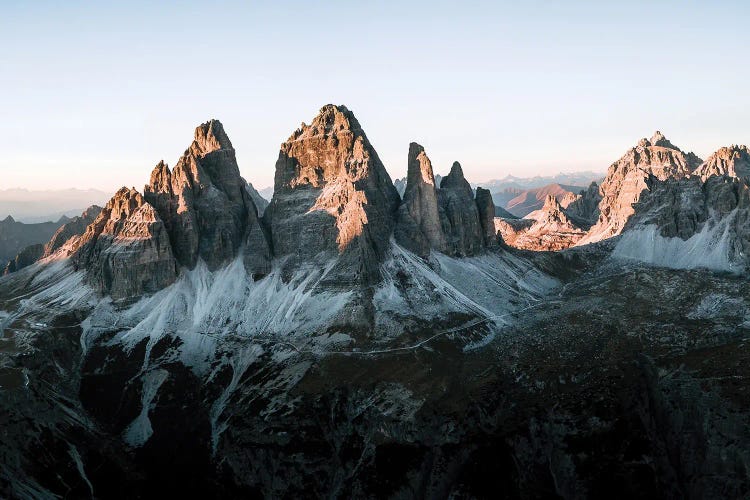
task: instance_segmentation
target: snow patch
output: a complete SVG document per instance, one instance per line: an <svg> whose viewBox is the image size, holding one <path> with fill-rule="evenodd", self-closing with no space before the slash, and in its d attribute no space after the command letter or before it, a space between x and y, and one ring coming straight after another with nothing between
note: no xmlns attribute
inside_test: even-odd
<svg viewBox="0 0 750 500"><path fill-rule="evenodd" d="M154 433L148 415L150 411L153 407L152 402L158 391L161 386L168 377L168 371L161 369L148 372L142 376L142 387L141 398L142 408L140 413L126 429L123 436L125 442L132 447L139 447L146 443Z"/></svg>
<svg viewBox="0 0 750 500"><path fill-rule="evenodd" d="M706 268L711 270L741 273L746 266L738 257L745 257L734 250L735 236L730 223L733 216L727 216L718 223L705 223L701 231L685 240L678 237L668 238L661 235L657 225L650 225L625 231L612 253L612 257L640 261L648 264L675 269L687 269Z"/></svg>

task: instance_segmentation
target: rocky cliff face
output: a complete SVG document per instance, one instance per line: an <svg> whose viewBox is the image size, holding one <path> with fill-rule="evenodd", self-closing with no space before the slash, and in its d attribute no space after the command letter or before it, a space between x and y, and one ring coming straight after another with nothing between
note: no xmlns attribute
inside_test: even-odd
<svg viewBox="0 0 750 500"><path fill-rule="evenodd" d="M708 158L694 171L694 175L699 176L702 180L706 180L709 176L720 176L724 175L732 177L750 177L750 150L747 146L741 145L734 145L727 147L722 147Z"/></svg>
<svg viewBox="0 0 750 500"><path fill-rule="evenodd" d="M494 247L498 245L498 239L497 232L495 228L494 221L496 210L490 191L481 187L477 187L476 192L476 204L478 212L480 225L484 239L484 245L488 248Z"/></svg>
<svg viewBox="0 0 750 500"><path fill-rule="evenodd" d="M585 234L585 230L573 218L569 217L554 195L548 195L542 209L531 213L524 219L517 221L508 221L496 218L495 224L503 239L510 246L526 250L541 251L556 251L568 248L576 244Z"/></svg>
<svg viewBox="0 0 750 500"><path fill-rule="evenodd" d="M621 233L626 222L634 212L632 205L640 199L644 191L648 189L647 181L650 175L660 180L686 177L698 167L702 161L692 153L685 153L668 141L661 132L657 131L650 139L641 139L636 147L632 148L620 159L610 166L607 175L600 188L602 199L599 205L599 217L596 224L578 244L592 243Z"/></svg>
<svg viewBox="0 0 750 500"><path fill-rule="evenodd" d="M269 203L254 187L251 183L247 182L245 188L252 200L257 210L258 217L262 217Z"/></svg>
<svg viewBox="0 0 750 500"><path fill-rule="evenodd" d="M585 190L561 203L567 214L571 216L587 222L590 225L596 224L599 214L599 204L602 198L599 188L596 182L592 182L590 186Z"/></svg>
<svg viewBox="0 0 750 500"><path fill-rule="evenodd" d="M439 200L443 230L446 237L446 253L453 256L468 256L477 254L484 249L485 235L480 220L472 188L464 176L461 166L458 162L454 162L449 174L442 179L439 192Z"/></svg>
<svg viewBox="0 0 750 500"><path fill-rule="evenodd" d="M303 124L282 146L276 166L274 195L265 215L272 237L274 255L286 258L288 266L293 267L336 256L349 280L357 281L377 279L379 264L388 247L400 199L382 163L353 114L344 106L327 105L322 108L310 125Z"/></svg>
<svg viewBox="0 0 750 500"><path fill-rule="evenodd" d="M435 185L435 180L431 163L423 147L416 143L411 143L409 148L408 163L408 175L402 202L399 208L395 236L396 241L406 248L423 257L429 256L430 250L444 251L446 247L446 241L441 222L438 204L438 191Z"/></svg>
<svg viewBox="0 0 750 500"><path fill-rule="evenodd" d="M219 121L211 120L196 128L193 141L172 170L162 161L153 170L149 184L144 188L144 197L156 210L165 223L176 259L181 265L192 269L200 257L211 269L215 269L235 257L242 248L245 253L249 273L259 275L267 273L270 268L270 249L260 226L257 209L246 188L247 184L240 174L232 144Z"/></svg>
<svg viewBox="0 0 750 500"><path fill-rule="evenodd" d="M59 228L48 242L44 246L43 257L48 257L52 255L65 245L72 238L82 236L85 232L87 227L94 222L102 210L102 207L92 205L85 210L81 215L73 218L68 222Z"/></svg>
<svg viewBox="0 0 750 500"><path fill-rule="evenodd" d="M129 300L138 298L143 294L156 292L176 280L178 268L165 226L155 209L137 191L123 187L114 195L77 243L73 259L77 267L87 270L87 281L101 293L110 294L114 300Z"/></svg>
<svg viewBox="0 0 750 500"><path fill-rule="evenodd" d="M649 190L636 206L636 213L628 222L626 229L614 252L616 256L631 258L666 267L681 268L704 267L726 271L741 272L746 269L750 250L750 188L747 179L721 176L711 176L704 183L697 175L689 178L664 180L649 179Z"/></svg>

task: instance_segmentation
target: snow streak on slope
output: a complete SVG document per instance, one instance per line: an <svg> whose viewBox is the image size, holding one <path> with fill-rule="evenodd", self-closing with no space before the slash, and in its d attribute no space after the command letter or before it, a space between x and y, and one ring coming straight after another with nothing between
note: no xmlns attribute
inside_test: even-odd
<svg viewBox="0 0 750 500"><path fill-rule="evenodd" d="M633 259L657 266L678 269L686 269L705 268L713 270L740 273L746 268L740 259L744 257L740 249L735 248L736 236L732 228L736 212L716 223L710 220L706 222L701 230L686 240L677 237L669 238L663 237L657 225L648 225L632 229L624 233L614 249L612 256L616 258Z"/></svg>
<svg viewBox="0 0 750 500"><path fill-rule="evenodd" d="M458 313L474 315L482 318L491 318L517 309L539 300L551 289L558 285L557 281L542 273L529 262L506 253L490 253L476 257L455 259L433 251L428 262L418 257L397 244L392 242L391 257L382 267L384 279L374 294L373 303L375 310L376 330L384 340L402 334L416 321L434 321ZM499 325L504 322L499 320L495 323Z"/></svg>
<svg viewBox="0 0 750 500"><path fill-rule="evenodd" d="M148 339L144 371L148 365L148 356L153 345L166 335L173 335L183 342L180 351L181 361L199 372L208 370L222 337L254 338L280 335L290 337L323 333L334 318L349 301L351 292L330 292L317 286L333 266L333 262L323 269L306 269L295 274L288 283L284 283L278 270L258 281L254 281L246 274L241 256L223 269L211 273L202 261L191 271L184 271L177 282L149 297L145 297L125 311L115 311L111 305L103 304L95 310L90 322L92 328L85 331L87 345L117 316L115 321L120 331L110 343L123 344L129 350L144 339Z"/></svg>
<svg viewBox="0 0 750 500"><path fill-rule="evenodd" d="M160 387L168 377L168 371L159 369L151 371L141 377L143 385L141 393L141 398L142 408L140 413L124 432L124 438L125 442L134 447L142 446L153 434L153 430L148 415L149 412L152 408L152 402Z"/></svg>

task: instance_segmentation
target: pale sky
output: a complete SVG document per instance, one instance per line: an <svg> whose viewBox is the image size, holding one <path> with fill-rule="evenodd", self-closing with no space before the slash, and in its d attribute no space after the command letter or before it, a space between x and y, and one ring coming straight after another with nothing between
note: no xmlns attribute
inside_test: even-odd
<svg viewBox="0 0 750 500"><path fill-rule="evenodd" d="M659 128L677 145L704 157L725 144L750 143L749 2L635 2L406 2L301 2L121 2L33 2L5 0L0 15L0 189L18 187L45 189L74 187L113 190L122 185L143 187L153 166L162 158L172 166L191 141L194 127L210 118L220 118L236 148L242 174L259 188L271 185L279 146L302 121L309 122L324 103L345 104L355 113L393 178L404 175L409 141L424 145L438 173L448 172L452 160L460 160L469 179L479 181L511 175L527 176L588 169L602 171L638 140Z"/></svg>

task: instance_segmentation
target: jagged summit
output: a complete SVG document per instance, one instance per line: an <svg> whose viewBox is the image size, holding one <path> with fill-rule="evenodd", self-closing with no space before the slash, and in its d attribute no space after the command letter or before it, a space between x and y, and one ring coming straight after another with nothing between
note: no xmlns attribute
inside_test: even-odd
<svg viewBox="0 0 750 500"><path fill-rule="evenodd" d="M303 262L310 262L319 254L342 255L342 270L349 267L349 280L376 279L378 263L387 249L400 199L383 164L352 112L344 106L325 105L308 126L304 123L282 144L276 165L274 195L264 217L269 224L274 252L278 256L291 256L287 264L293 267Z"/></svg>
<svg viewBox="0 0 750 500"><path fill-rule="evenodd" d="M445 247L445 237L441 223L437 192L432 164L423 147L413 141L409 146L407 169L407 181L402 202L399 208L395 235L396 241L406 248L423 257L427 257L432 249L443 251Z"/></svg>
<svg viewBox="0 0 750 500"><path fill-rule="evenodd" d="M465 179L462 167L458 161L455 161L452 165L449 174L442 179L440 187L443 188L454 188L460 186L468 185L468 181Z"/></svg>
<svg viewBox="0 0 750 500"><path fill-rule="evenodd" d="M657 130L652 136L649 142L653 146L664 147L672 149L679 149L670 142L664 135L661 131Z"/></svg>
<svg viewBox="0 0 750 500"><path fill-rule="evenodd" d="M726 175L732 177L750 177L750 148L744 145L732 145L728 147L722 147L706 159L693 173L705 181L708 177Z"/></svg>
<svg viewBox="0 0 750 500"><path fill-rule="evenodd" d="M588 244L620 234L630 216L634 213L633 204L638 202L643 192L648 190L648 179L653 177L661 181L672 178L679 179L688 177L703 161L693 153L686 153L675 146L657 130L650 140L642 138L636 147L631 148L618 160L611 165L600 189L602 199L599 205L599 216L597 222L590 231L578 244Z"/></svg>
<svg viewBox="0 0 750 500"><path fill-rule="evenodd" d="M211 119L197 127L194 134L194 140L189 149L191 153L200 156L222 149L233 149L232 143L227 135L221 122L215 119Z"/></svg>
<svg viewBox="0 0 750 500"><path fill-rule="evenodd" d="M410 185L415 186L421 184L425 184L435 186L435 178L431 162L425 152L424 148L419 144L415 142L411 142L409 146L408 162L407 167L407 182L406 189L408 190Z"/></svg>
<svg viewBox="0 0 750 500"><path fill-rule="evenodd" d="M236 256L243 245L246 253L248 269L253 274L267 273L270 260L269 248L264 238L254 237L251 245L246 239L249 234L258 235L262 233L259 225L258 210L246 188L246 182L240 175L234 149L221 123L217 120L211 120L200 125L195 129L193 142L171 171L165 161L160 161L152 171L148 185L144 189L144 198L154 206L163 220L168 232L175 256L180 264L189 268L194 268L200 258L212 269L216 269Z"/></svg>

